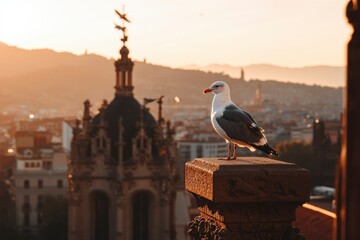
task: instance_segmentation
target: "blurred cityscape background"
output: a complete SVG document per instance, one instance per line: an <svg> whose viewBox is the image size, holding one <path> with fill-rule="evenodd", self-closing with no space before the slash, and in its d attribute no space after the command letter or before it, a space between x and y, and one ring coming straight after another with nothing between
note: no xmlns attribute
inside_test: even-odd
<svg viewBox="0 0 360 240"><path fill-rule="evenodd" d="M223 72L177 69L135 61L134 74L134 94L140 103L144 97L157 98L164 94L162 115L172 123L177 150L177 171L179 175L178 188L183 189L183 169L185 162L197 157L224 157L227 152L227 144L214 132L210 120L210 111L211 97L202 94L202 90L211 84L215 79L226 81L232 88L233 101L253 115L260 125L265 129L268 140L280 153L279 160L293 162L311 171L314 198L321 206L333 212L332 203L334 192L335 169L341 146L341 127L343 88L286 82L268 79L247 79L246 68L238 68L238 77L233 77ZM49 50L26 50L4 44L0 44L1 52L5 52L10 56L21 56L21 60L26 69L11 71L18 63L18 57L1 59L4 77L1 92L1 112L0 117L1 143L1 177L11 197L6 209L20 229L35 229L42 224L44 204L47 195L64 197L53 204L61 204L65 207L68 194L68 162L76 119L82 119L84 112L82 104L85 94L90 99L100 99L92 102L91 117L99 114L102 104L101 95L107 95L110 102L113 89L111 80L105 81L114 77L112 60L93 54L74 55L70 53L59 53ZM185 229L186 223L196 212L195 206L188 194L185 193L184 204L190 209L181 222ZM245 149L239 149L240 156L265 156L258 152L253 153ZM158 104L151 102L148 106L153 116L158 116ZM313 68L309 78L316 79L317 69ZM334 71L333 67L323 67L322 73ZM67 217L63 216L63 227L66 228ZM20 80L26 78L26 85ZM27 210L30 214L22 216ZM3 198L9 197L4 193ZM344 70L338 67L339 72Z"/></svg>
<svg viewBox="0 0 360 240"><path fill-rule="evenodd" d="M214 132L210 120L212 95L202 95L202 90L216 80L226 81L232 89L232 100L239 106L252 114L265 131L269 142L281 155L277 160L295 163L310 170L312 183L311 204L320 208L316 210L302 209L298 218L306 234L306 224L313 229L318 223L323 235L315 235L310 231L307 239L331 239L332 223L329 219L334 218L335 171L340 152L342 131L343 98L345 71L343 62L331 62L327 64L302 64L306 67L286 67L274 64L207 64L201 65L191 60L196 51L188 50L188 63L178 66L152 63L145 58L131 60L132 48L139 57L135 43L127 48L127 36L124 31L120 55L113 48L113 58L91 53L86 50L82 53L60 52L49 49L32 49L19 47L0 41L0 239L116 239L111 230L127 239L154 239L165 231L168 236L160 239L188 239L186 223L198 214L194 200L184 189L184 166L186 162L199 157L225 157L228 145ZM261 153L239 148L239 156L266 156ZM133 222L119 228L114 219L127 219L130 215ZM90 216L92 223L88 223L80 217L85 216L87 207L96 213ZM116 208L123 209L132 206L132 211L116 210L116 217L110 212ZM82 234L95 225L93 235ZM156 216L154 225L148 225L152 218L148 215ZM147 226L126 232L135 225ZM220 43L216 52L223 47Z"/></svg>

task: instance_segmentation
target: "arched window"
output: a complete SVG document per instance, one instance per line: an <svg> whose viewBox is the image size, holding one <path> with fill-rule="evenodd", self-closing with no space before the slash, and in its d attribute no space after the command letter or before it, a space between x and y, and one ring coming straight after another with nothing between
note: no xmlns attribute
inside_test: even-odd
<svg viewBox="0 0 360 240"><path fill-rule="evenodd" d="M24 157L27 158L32 158L33 156L33 151L29 149L25 149L27 150L24 150Z"/></svg>
<svg viewBox="0 0 360 240"><path fill-rule="evenodd" d="M132 217L133 215L132 222L132 239L135 240L149 240L150 238L150 193L142 191L135 194L133 198L132 207Z"/></svg>
<svg viewBox="0 0 360 240"><path fill-rule="evenodd" d="M91 199L91 219L92 224L91 228L93 232L93 235L92 240L108 240L109 238L109 201L108 197L105 193L100 191L97 191L92 194Z"/></svg>

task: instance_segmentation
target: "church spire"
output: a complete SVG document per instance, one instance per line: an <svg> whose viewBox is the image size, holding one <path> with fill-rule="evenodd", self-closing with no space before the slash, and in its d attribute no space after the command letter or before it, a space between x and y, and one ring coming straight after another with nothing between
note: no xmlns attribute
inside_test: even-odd
<svg viewBox="0 0 360 240"><path fill-rule="evenodd" d="M240 76L240 80L243 81L245 81L244 70L245 69L241 68Z"/></svg>
<svg viewBox="0 0 360 240"><path fill-rule="evenodd" d="M120 40L124 43L120 51L120 58L115 61L116 78L115 89L115 96L132 96L133 94L132 75L132 71L134 63L129 56L129 50L126 46L126 42L128 41L128 37L126 33L126 28L125 23L130 23L130 21L125 13L123 8L123 14L117 10L115 10L116 13L122 21L122 24L120 25L115 24L115 28L123 32L123 36Z"/></svg>

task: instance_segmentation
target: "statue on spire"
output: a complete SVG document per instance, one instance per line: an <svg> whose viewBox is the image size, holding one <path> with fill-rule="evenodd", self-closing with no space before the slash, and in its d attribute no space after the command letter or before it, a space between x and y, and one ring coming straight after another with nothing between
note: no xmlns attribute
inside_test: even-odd
<svg viewBox="0 0 360 240"><path fill-rule="evenodd" d="M130 22L130 20L128 19L126 14L124 13L119 12L119 11L115 9L116 14L119 16L122 21L122 26L115 23L114 24L116 29L122 31L123 33L123 38L122 36L121 40L125 46L126 41L128 40L128 36L126 35L126 31L125 22L131 23ZM124 12L124 5L123 7L123 12Z"/></svg>
<svg viewBox="0 0 360 240"><path fill-rule="evenodd" d="M116 89L115 96L133 96L133 91L132 93L133 88L132 81L132 71L134 63L129 56L129 50L126 45L127 40L128 42L128 37L126 33L126 28L125 24L130 22L127 16L124 12L124 5L122 11L115 10L115 12L119 17L121 21L121 24L115 24L115 29L122 31L123 35L121 39L123 45L120 50L120 58L115 61L116 74L116 78L115 89Z"/></svg>

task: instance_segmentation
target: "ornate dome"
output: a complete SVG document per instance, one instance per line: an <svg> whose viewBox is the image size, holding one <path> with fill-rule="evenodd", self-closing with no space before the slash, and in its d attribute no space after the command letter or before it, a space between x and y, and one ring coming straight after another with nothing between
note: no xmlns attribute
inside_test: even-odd
<svg viewBox="0 0 360 240"><path fill-rule="evenodd" d="M139 104L139 103L133 96L132 72L134 64L129 56L129 50L125 45L127 38L123 30L123 45L119 51L121 56L120 59L117 59L114 64L116 73L115 78L115 97L109 105L105 104L101 109L99 114L95 116L91 124L92 128L91 133L94 137L98 133L100 128L105 125L107 130L107 134L110 139L111 145L110 149L113 160L118 161L119 159L119 150L122 146L123 161L127 161L131 160L135 153L133 141L137 138L140 132L142 137L145 135L152 140L147 143L148 154L152 156L155 160L159 154L159 150L156 132L159 126L151 114ZM121 119L122 132L120 134L120 121ZM146 130L144 135L144 131L140 131L142 129ZM144 147L142 142L141 147Z"/></svg>
<svg viewBox="0 0 360 240"><path fill-rule="evenodd" d="M141 111L143 111L143 120L146 133L151 139L154 139L157 125L156 121L152 115L147 110L143 110L138 101L132 96L116 96L106 108L94 118L93 122L94 132L96 132L99 126L101 117L103 117L107 125L108 135L111 140L111 154L116 162L119 158L119 130L120 118L122 118L123 134L123 143L125 144L123 148L123 158L125 162L131 159L133 151L133 146L132 142L134 137L138 134L140 127L139 125L141 116ZM158 146L156 145L156 141L152 140L152 155L156 158L159 154Z"/></svg>

